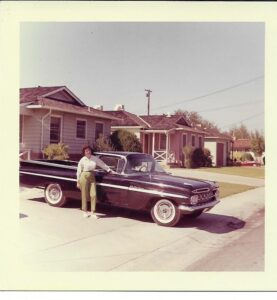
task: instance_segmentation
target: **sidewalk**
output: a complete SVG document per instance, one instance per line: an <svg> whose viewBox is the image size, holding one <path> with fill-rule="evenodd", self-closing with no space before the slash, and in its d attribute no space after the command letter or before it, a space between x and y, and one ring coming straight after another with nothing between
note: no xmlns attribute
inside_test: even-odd
<svg viewBox="0 0 277 300"><path fill-rule="evenodd" d="M203 171L192 169L184 169L177 168L175 169L168 169L167 171L171 173L176 176L187 177L209 180L221 182L225 182L237 184L245 184L245 185L261 187L265 185L265 181L264 179L260 179L241 176L223 174L219 173L215 173Z"/></svg>

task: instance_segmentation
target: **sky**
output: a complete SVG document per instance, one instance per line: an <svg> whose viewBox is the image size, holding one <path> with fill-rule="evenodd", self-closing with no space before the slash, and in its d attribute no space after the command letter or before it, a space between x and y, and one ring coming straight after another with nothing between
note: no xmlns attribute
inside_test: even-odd
<svg viewBox="0 0 277 300"><path fill-rule="evenodd" d="M265 30L264 23L238 22L223 23L219 22L198 23L180 22L80 22L59 23L27 22L21 23L20 34L20 87L51 86L65 85L88 106L103 105L104 110L113 110L116 104L123 104L126 110L134 114L143 115L147 114L147 101L145 89L151 89L150 114L173 113L178 109L198 112L202 117L214 123L224 132L234 126L246 125L249 130L264 130L264 38Z"/></svg>

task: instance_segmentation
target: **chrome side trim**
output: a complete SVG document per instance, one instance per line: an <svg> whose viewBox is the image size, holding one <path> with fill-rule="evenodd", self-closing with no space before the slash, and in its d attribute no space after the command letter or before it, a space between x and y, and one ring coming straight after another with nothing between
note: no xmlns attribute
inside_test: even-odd
<svg viewBox="0 0 277 300"><path fill-rule="evenodd" d="M161 183L150 182L144 181L146 182L142 182L145 184L158 186L164 188L168 187L169 188L173 188L181 190L183 193L185 188L186 187L181 187L167 184ZM132 183L141 183L141 181L137 180L135 180L131 179Z"/></svg>
<svg viewBox="0 0 277 300"><path fill-rule="evenodd" d="M70 181L77 182L77 179L76 179L65 177L56 176L43 174L34 173L30 172L21 171L18 173L24 174L37 176L42 177L52 178L66 180L66 181Z"/></svg>
<svg viewBox="0 0 277 300"><path fill-rule="evenodd" d="M101 186L110 187L118 189L120 189L132 191L144 193L149 194L158 195L162 197L166 197L166 196L178 198L184 199L188 199L188 197L181 195L176 194L168 193L163 192L154 190L148 190L139 188L123 186L121 185L116 185L104 183L97 183L97 185Z"/></svg>
<svg viewBox="0 0 277 300"><path fill-rule="evenodd" d="M120 185L116 185L104 183L96 183L97 186L111 187L113 188L126 190L144 193L149 194L158 195L162 197L166 197L166 196L184 199L188 199L188 197L181 195L176 194L168 193L163 192L154 190L148 190L139 188L124 186ZM61 179L63 180L76 182L77 180L72 178L68 178L64 177L41 174L29 172L20 171L21 174L33 175L35 176L51 178L57 179Z"/></svg>
<svg viewBox="0 0 277 300"><path fill-rule="evenodd" d="M182 211L184 211L193 212L197 210L206 208L210 208L214 206L220 202L219 200L216 200L202 205L192 206L180 205L178 208Z"/></svg>
<svg viewBox="0 0 277 300"><path fill-rule="evenodd" d="M71 166L63 165L52 163L45 162L33 160L25 160L27 161L22 161L28 163L33 163L35 164L48 166L62 168L66 169L77 170L77 166Z"/></svg>

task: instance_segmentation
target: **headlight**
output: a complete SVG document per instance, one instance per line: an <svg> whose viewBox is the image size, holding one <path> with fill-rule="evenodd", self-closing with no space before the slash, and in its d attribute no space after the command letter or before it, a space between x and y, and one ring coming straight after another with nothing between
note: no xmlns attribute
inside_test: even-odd
<svg viewBox="0 0 277 300"><path fill-rule="evenodd" d="M191 205L196 205L197 204L199 199L198 195L193 195L192 197L191 195L190 201Z"/></svg>

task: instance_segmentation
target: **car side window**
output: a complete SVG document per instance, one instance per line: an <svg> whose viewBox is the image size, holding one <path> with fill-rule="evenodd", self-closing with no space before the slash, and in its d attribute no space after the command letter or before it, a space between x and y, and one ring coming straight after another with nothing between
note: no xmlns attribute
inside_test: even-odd
<svg viewBox="0 0 277 300"><path fill-rule="evenodd" d="M114 171L118 173L121 173L123 169L124 163L124 159L112 156L109 156L103 155L99 157L100 159Z"/></svg>

